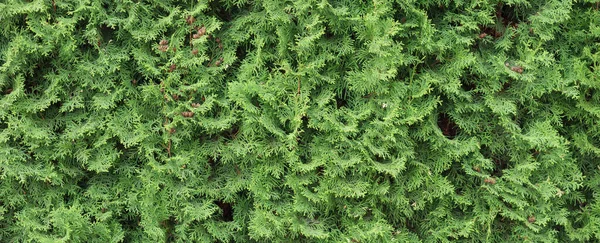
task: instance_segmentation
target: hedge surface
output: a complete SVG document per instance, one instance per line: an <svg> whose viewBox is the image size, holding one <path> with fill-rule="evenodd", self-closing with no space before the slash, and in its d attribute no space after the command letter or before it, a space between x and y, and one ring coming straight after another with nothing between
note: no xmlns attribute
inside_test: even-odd
<svg viewBox="0 0 600 243"><path fill-rule="evenodd" d="M219 0L3 0L0 7L0 242L524 242L600 242L600 3L594 0L370 0Z"/></svg>

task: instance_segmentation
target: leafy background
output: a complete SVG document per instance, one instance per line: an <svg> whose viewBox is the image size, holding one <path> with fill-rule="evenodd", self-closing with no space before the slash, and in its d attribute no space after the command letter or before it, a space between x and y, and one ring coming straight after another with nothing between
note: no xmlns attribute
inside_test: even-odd
<svg viewBox="0 0 600 243"><path fill-rule="evenodd" d="M0 6L0 242L441 242L445 241L520 242L600 241L600 91L600 14L598 1L543 0L313 1L254 1L6 0Z"/></svg>

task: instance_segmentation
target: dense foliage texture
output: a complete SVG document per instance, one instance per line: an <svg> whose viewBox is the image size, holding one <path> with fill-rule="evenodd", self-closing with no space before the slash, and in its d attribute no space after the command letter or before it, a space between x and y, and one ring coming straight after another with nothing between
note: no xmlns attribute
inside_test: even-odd
<svg viewBox="0 0 600 243"><path fill-rule="evenodd" d="M600 3L594 0L293 0L163 1L159 0L3 0L0 7L0 242L445 242L530 242L600 241Z"/></svg>

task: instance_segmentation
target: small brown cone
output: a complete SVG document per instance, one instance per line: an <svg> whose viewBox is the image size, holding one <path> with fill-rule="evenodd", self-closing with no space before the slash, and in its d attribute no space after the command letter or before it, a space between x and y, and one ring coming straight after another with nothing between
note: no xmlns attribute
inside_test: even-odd
<svg viewBox="0 0 600 243"><path fill-rule="evenodd" d="M493 178L487 178L483 180L485 181L484 182L492 185L496 184L496 180Z"/></svg>

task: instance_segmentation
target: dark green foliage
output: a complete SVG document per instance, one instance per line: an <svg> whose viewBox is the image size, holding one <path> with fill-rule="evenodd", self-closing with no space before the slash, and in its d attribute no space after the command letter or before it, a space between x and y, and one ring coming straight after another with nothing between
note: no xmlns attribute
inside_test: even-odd
<svg viewBox="0 0 600 243"><path fill-rule="evenodd" d="M0 242L524 242L600 242L600 3L594 0L454 0L294 1L272 0L183 1L101 0L4 0L0 7Z"/></svg>

